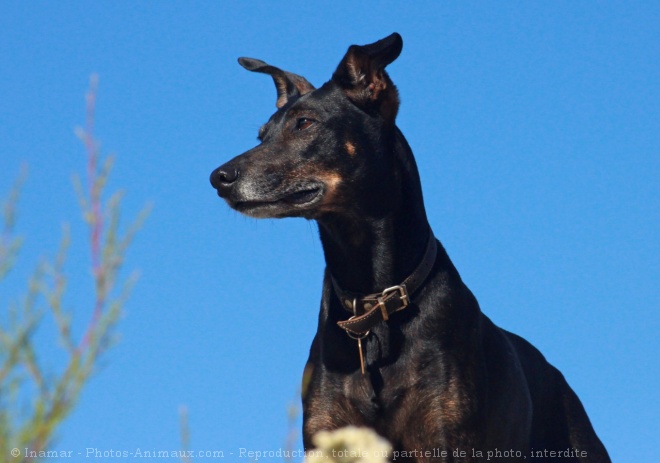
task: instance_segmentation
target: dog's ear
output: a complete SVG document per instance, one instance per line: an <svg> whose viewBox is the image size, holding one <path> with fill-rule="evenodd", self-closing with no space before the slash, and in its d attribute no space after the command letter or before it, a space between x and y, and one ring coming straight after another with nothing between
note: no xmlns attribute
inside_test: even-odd
<svg viewBox="0 0 660 463"><path fill-rule="evenodd" d="M272 66L260 60L242 57L238 59L239 64L249 71L258 72L270 75L272 77L276 87L278 97L276 103L277 108L281 108L286 105L288 101L295 97L301 96L314 90L314 86L307 81L304 77L288 72L282 70L274 66Z"/></svg>
<svg viewBox="0 0 660 463"><path fill-rule="evenodd" d="M374 43L362 46L351 45L333 75L333 80L343 88L350 99L360 106L366 109L376 109L387 121L394 122L399 104L398 93L394 85L386 72L385 67L396 59L402 50L403 42L401 37L398 33L394 33L389 36Z"/></svg>

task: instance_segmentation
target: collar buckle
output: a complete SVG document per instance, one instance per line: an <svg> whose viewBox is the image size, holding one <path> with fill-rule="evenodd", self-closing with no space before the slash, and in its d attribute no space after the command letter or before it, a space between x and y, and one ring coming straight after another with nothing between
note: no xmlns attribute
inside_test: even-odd
<svg viewBox="0 0 660 463"><path fill-rule="evenodd" d="M383 320L388 320L389 316L385 301L390 299L398 293L401 304L401 306L395 310L397 311L402 310L410 304L410 300L408 292L405 284L400 285L396 285L388 288L382 291L381 296L377 298L379 306L383 316Z"/></svg>
<svg viewBox="0 0 660 463"><path fill-rule="evenodd" d="M391 314L402 310L411 305L411 295L419 290L432 272L436 261L437 253L437 241L429 228L427 246L421 261L415 269L401 284L388 287L381 292L364 296L341 289L334 278L330 275L331 283L335 294L345 309L354 314L349 320L337 321L337 325L351 335L359 337L366 336L370 330L382 321L388 321Z"/></svg>

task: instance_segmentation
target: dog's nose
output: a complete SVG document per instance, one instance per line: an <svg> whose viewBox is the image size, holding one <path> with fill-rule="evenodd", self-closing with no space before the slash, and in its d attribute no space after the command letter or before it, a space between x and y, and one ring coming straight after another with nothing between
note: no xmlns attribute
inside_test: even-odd
<svg viewBox="0 0 660 463"><path fill-rule="evenodd" d="M217 169L212 172L210 179L212 186L218 190L225 189L231 186L238 178L239 174L239 170L235 167L224 165Z"/></svg>

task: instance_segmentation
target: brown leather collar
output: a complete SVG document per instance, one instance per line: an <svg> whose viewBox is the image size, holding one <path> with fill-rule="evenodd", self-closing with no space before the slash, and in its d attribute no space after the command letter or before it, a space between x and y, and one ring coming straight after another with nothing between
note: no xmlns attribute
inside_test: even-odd
<svg viewBox="0 0 660 463"><path fill-rule="evenodd" d="M374 326L381 321L388 320L390 315L407 307L411 302L410 298L422 285L429 275L435 263L437 252L437 241L429 228L429 236L425 252L421 261L415 269L401 284L387 288L380 293L371 294L364 296L341 289L333 277L332 279L333 287L343 307L353 315L350 319L337 322L340 328L346 331L348 335L356 339L365 337Z"/></svg>

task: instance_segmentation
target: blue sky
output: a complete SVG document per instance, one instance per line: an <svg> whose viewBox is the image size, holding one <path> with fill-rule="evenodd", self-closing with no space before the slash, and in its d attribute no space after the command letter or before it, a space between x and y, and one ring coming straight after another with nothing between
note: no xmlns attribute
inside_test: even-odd
<svg viewBox="0 0 660 463"><path fill-rule="evenodd" d="M296 400L302 370L316 326L324 262L315 224L298 219L259 221L239 216L218 199L207 180L212 169L256 144L257 129L274 111L275 93L270 78L246 72L235 63L238 56L255 57L304 76L318 86L329 78L349 44L368 44L397 30L404 38L403 53L388 69L403 100L397 121L418 159L430 222L484 311L495 323L528 339L563 373L581 398L598 433L616 462L644 461L657 455L660 377L659 261L658 257L660 150L660 7L655 2L451 2L62 2L6 2L0 8L0 192L7 192L23 161L30 167L21 202L18 231L26 240L16 273L0 286L0 303L21 295L21 281L43 254L54 254L63 221L71 223L74 242L67 265L70 278L67 300L81 329L91 309L87 248L70 176L85 169L84 153L72 130L84 121L84 96L91 72L100 74L96 130L105 151L117 154L110 188L126 190L125 217L131 217L149 200L154 210L129 252L126 267L142 272L119 328L121 338L83 394L78 407L59 432L58 450L179 449L178 409L188 407L192 450L222 450L231 461L240 448L271 450L283 446L288 434L287 406ZM55 349L44 352L44 362L58 364Z"/></svg>

